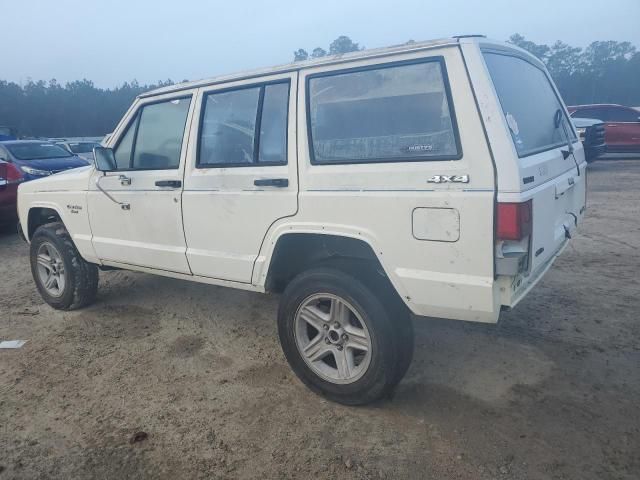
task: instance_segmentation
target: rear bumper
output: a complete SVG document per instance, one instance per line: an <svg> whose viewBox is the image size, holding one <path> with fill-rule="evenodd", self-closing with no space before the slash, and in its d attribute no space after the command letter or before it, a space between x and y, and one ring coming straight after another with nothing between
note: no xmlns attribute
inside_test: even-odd
<svg viewBox="0 0 640 480"><path fill-rule="evenodd" d="M502 298L502 305L508 309L515 308L523 298L527 296L532 289L537 285L551 267L555 261L564 251L568 245L570 240L566 240L563 244L545 263L539 266L536 270L525 277L512 277L508 287L503 284L501 287L501 291L508 289L509 292L513 292L506 298Z"/></svg>

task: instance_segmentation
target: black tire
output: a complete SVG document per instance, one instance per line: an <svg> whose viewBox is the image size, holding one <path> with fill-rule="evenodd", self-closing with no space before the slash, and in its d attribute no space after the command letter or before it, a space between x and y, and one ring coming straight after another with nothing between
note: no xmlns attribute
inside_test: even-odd
<svg viewBox="0 0 640 480"><path fill-rule="evenodd" d="M359 275L355 276L338 268L325 266L312 269L301 273L290 282L282 296L278 316L278 328L280 340L285 356L297 376L313 391L333 401L348 405L362 405L390 396L396 386L406 372L411 360L413 348L413 334L410 320L405 311L399 311L397 303L389 300L390 296L380 294L377 286L378 280L372 278L362 281ZM352 383L340 384L329 381L316 373L309 367L300 352L296 343L295 323L298 310L305 300L318 292L337 296L347 301L357 312L366 324L371 342L371 353L370 362L364 374Z"/></svg>
<svg viewBox="0 0 640 480"><path fill-rule="evenodd" d="M40 226L35 232L31 240L30 253L31 271L38 290L45 302L54 308L60 310L73 310L81 308L94 302L96 298L99 274L97 266L87 262L81 257L63 224L58 221ZM40 248L44 243L49 243L59 252L64 266L65 285L59 296L50 295L42 282L38 273L37 255Z"/></svg>
<svg viewBox="0 0 640 480"><path fill-rule="evenodd" d="M409 310L395 291L391 283L384 273L371 267L364 266L361 271L364 276L360 277L367 283L384 303L393 316L393 320L400 336L400 343L402 347L399 352L399 357L396 375L395 386L404 378L412 362L414 350L414 335L413 324Z"/></svg>

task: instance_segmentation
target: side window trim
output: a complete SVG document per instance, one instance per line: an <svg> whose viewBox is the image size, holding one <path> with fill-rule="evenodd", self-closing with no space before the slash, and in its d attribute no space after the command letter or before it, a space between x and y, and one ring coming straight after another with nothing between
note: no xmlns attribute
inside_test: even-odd
<svg viewBox="0 0 640 480"><path fill-rule="evenodd" d="M195 169L258 167L267 166L279 166L288 165L288 146L289 140L288 135L289 119L289 110L291 99L291 78L287 78L261 82L251 84L219 89L203 92L200 104L200 112L198 124ZM202 138L202 134L206 110L206 103L209 96L222 93L234 92L253 88L260 88L259 97L256 112L255 131L254 129L253 157L251 163L205 163L200 161L201 156ZM285 157L284 161L278 162L259 162L259 153L263 107L266 87L279 84L287 84L287 90L286 114L285 127Z"/></svg>
<svg viewBox="0 0 640 480"><path fill-rule="evenodd" d="M128 168L124 169L119 169L117 168L113 171L127 171L131 170L132 161L133 155L132 155L137 134L137 126L141 111L144 106L143 104L142 106L137 108L132 118L130 119L122 133L118 138L115 144L112 149L115 153L127 135L130 129L136 122L135 128L133 134L132 143L132 147L129 156Z"/></svg>
<svg viewBox="0 0 640 480"><path fill-rule="evenodd" d="M393 163L453 161L463 159L463 153L456 114L445 59L443 55L438 55L416 59L400 61L380 63L365 66L340 69L308 75L305 79L305 107L307 135L310 161L313 166L334 165L353 165L379 163ZM379 158L355 159L340 161L316 162L311 125L310 81L314 78L334 76L342 74L412 65L434 62L440 64L443 84L450 115L452 130L454 137L457 154L455 155L402 157L398 158Z"/></svg>
<svg viewBox="0 0 640 480"><path fill-rule="evenodd" d="M148 105L145 105L137 111L136 116L135 127L133 135L131 148L129 162L129 169L132 170L133 168L133 161L135 157L135 153L140 123L142 117L142 113L144 109Z"/></svg>
<svg viewBox="0 0 640 480"><path fill-rule="evenodd" d="M180 168L178 167L160 168L133 168L133 162L142 111L147 106L169 102L176 100L184 100L189 99L190 103L193 99L193 94L183 95L178 97L164 98L161 100L143 103L137 107L133 116L120 136L112 149L116 151L126 136L130 128L136 123L134 133L132 140L132 146L129 159L129 168L123 169L115 169L114 172L125 171L123 172L138 171L169 170L175 170ZM184 145L184 135L188 128L187 121L183 130L181 149ZM187 111L187 120L189 115Z"/></svg>

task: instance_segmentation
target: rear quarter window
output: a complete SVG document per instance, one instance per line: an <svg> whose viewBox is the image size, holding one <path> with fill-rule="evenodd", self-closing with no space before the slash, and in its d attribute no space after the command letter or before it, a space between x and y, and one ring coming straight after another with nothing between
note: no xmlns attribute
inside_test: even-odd
<svg viewBox="0 0 640 480"><path fill-rule="evenodd" d="M312 160L313 164L391 162L395 161L450 160L460 158L460 149L453 110L444 68L444 62L440 58L406 64L377 65L371 68L333 72L309 77L307 86L308 115Z"/></svg>
<svg viewBox="0 0 640 480"><path fill-rule="evenodd" d="M541 69L523 58L501 53L483 52L484 57L516 149L519 157L524 157L566 144L566 135L575 140L573 129L546 73ZM562 124L556 129L554 118L559 108L562 113Z"/></svg>

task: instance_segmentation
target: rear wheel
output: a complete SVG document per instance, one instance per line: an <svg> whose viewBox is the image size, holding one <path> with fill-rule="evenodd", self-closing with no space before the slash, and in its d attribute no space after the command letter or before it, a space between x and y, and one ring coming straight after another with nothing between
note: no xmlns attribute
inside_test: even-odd
<svg viewBox="0 0 640 480"><path fill-rule="evenodd" d="M86 262L79 254L63 224L59 222L44 225L38 228L32 238L30 249L30 257L32 274L38 290L45 301L54 308L62 310L74 310L94 302L97 293L98 279L98 270L96 265Z"/></svg>
<svg viewBox="0 0 640 480"><path fill-rule="evenodd" d="M312 390L334 401L350 405L366 404L389 395L405 373L411 358L413 340L406 322L411 322L405 312L399 312L392 303L388 302L366 283L347 273L333 268L321 267L299 274L286 288L280 304L278 322L280 340L286 357L295 373Z"/></svg>

